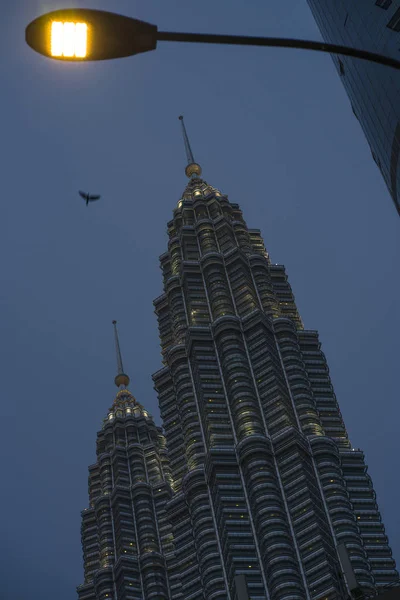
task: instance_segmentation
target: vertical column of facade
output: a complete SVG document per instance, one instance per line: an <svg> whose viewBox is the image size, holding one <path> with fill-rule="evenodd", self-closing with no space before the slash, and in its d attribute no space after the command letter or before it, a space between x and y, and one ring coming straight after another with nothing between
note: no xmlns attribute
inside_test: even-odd
<svg viewBox="0 0 400 600"><path fill-rule="evenodd" d="M340 453L342 471L357 523L363 541L364 549L367 555L375 581L378 586L399 581L399 577L395 564L376 501L376 495L373 488L371 479L368 474L363 452L355 449L342 449Z"/></svg>
<svg viewBox="0 0 400 600"><path fill-rule="evenodd" d="M107 598L114 600L115 594L113 571L113 566L115 562L112 516L109 496L106 494L96 499L95 508L96 519L99 525L100 557L100 568L95 574L94 581L97 600L104 600ZM103 461L102 469L105 475L102 474L102 478L108 475L108 467L110 467L110 462Z"/></svg>
<svg viewBox="0 0 400 600"><path fill-rule="evenodd" d="M229 408L238 448L246 448L247 454L253 446L257 459L244 464L247 469L240 465L246 500L244 507L253 526L250 537L256 533L255 544L259 547L261 538L265 560L258 561L263 565L268 565L268 586L273 595L279 593L279 597L290 596L294 593L303 598L300 573L293 548L291 533L285 521L278 517L283 514L283 502L279 495L279 488L274 463L268 464L258 447L265 434L265 428L262 416L259 411L260 403L254 391L254 376L252 376L248 352L242 333L246 317L258 310L261 306L249 265L249 258L253 251L252 243L258 243L253 234L253 241L242 220L237 206L231 206L221 201L225 222L215 222L219 245L224 256L224 263L228 286L233 296L229 303L234 306L236 320L225 316L223 320L214 326L214 336L222 372L226 397L229 398ZM276 482L275 495L271 513L276 519L260 519L260 495L258 491L263 485L267 489L271 484L271 479ZM267 552L265 542L267 535L280 541L280 553L288 559L284 569L280 568ZM271 285L265 287L264 299L268 298L268 310L272 313L274 300ZM256 594L256 581L251 582L252 577L248 571L249 588ZM214 299L212 287L208 285L208 296L212 308ZM224 538L229 530L229 526L225 522L222 532ZM265 470L255 471L255 466L266 463ZM287 405L294 425L293 410L288 400ZM272 333L271 346L276 358L276 348ZM263 511L268 510L268 499L264 498ZM231 465L229 478L234 479L233 466ZM265 252L259 243L256 247L257 252ZM221 477L227 468L226 463L221 470ZM214 319L224 315L215 314L212 310ZM212 487L218 490L217 479ZM280 507L275 514L277 500ZM260 529L256 528L255 523L262 525ZM207 272L203 273L207 282ZM233 311L225 308L225 313ZM243 323L239 322L238 317L243 319ZM281 377L282 369L278 362ZM248 541L247 549L251 548Z"/></svg>
<svg viewBox="0 0 400 600"><path fill-rule="evenodd" d="M195 540L200 537L199 542L201 547L202 539L201 530L194 528L191 513L196 507L191 506L186 493L181 491L185 474L203 465L204 453L197 415L196 405L185 348L173 334L164 347L165 363L169 366L152 376L158 393L160 410L168 443L168 451L170 462L172 482L175 495L167 505L168 519L171 526L174 543L174 551L169 556L168 565L170 570L171 592L173 600L204 597L203 580L199 565L199 555ZM186 301L189 297L188 288L194 294L188 309L191 322L196 325L204 308L201 303L201 288L198 284L196 273L189 263L192 253L198 252L197 240L193 246L189 234L193 229L190 225L186 230L186 241L184 247L184 257L188 260L184 269L180 269L180 275L184 283ZM206 501L205 510L209 518L209 507ZM156 310L159 316L159 305L156 304ZM169 297L165 299L169 307ZM198 519L199 526L202 519Z"/></svg>
<svg viewBox="0 0 400 600"><path fill-rule="evenodd" d="M368 592L374 590L374 580L356 521L343 476L338 448L333 441L326 437L311 439L311 445L319 477L320 484L324 494L325 501L333 528L337 544L345 543L359 586Z"/></svg>
<svg viewBox="0 0 400 600"><path fill-rule="evenodd" d="M169 309L168 300L166 294L163 294L154 301L155 310L158 320L159 335L160 339L161 351L163 359L163 363L165 364L165 356L169 349L173 344L173 333ZM170 268L170 263L167 255L163 255L167 260L162 261L163 268L166 270Z"/></svg>
<svg viewBox="0 0 400 600"><path fill-rule="evenodd" d="M237 250L238 239L247 252L251 251L250 239L241 220L236 220L235 211L223 197L218 201L212 196L208 201L207 208L212 219L209 225L208 239L212 238L214 245L199 244L202 256L201 265L214 326L213 339L220 372L214 376L223 378L223 388L218 381L219 391L227 404L225 411L230 415L231 440L235 443L252 434L261 436L265 433L259 405L254 393L253 383L249 373L247 356L244 346L238 314L245 314L257 308L257 300L251 279L245 268L246 260ZM221 447L216 443L210 453L208 466L213 500L228 578L234 594L233 580L236 573L245 572L251 597L266 597L266 575L256 534L254 518L246 491L248 474L241 466L236 451L227 449L227 434ZM231 279L227 273L224 253L235 256L236 266L236 277ZM235 305L231 294L232 285L237 293ZM232 230L235 223L236 231Z"/></svg>
<svg viewBox="0 0 400 600"><path fill-rule="evenodd" d="M322 496L317 482L307 441L298 431L291 429L284 433L275 440L274 447L280 476L302 566L310 599L325 597L333 599L341 596L343 591L339 576L339 564Z"/></svg>
<svg viewBox="0 0 400 600"><path fill-rule="evenodd" d="M246 488L257 538L265 568L268 590L270 599L295 598L301 600L307 598L294 546L294 541L288 522L285 504L283 500L274 457L274 453L270 440L264 436L252 435L240 441L237 447L240 463L246 484ZM248 572L245 577L249 579Z"/></svg>
<svg viewBox="0 0 400 600"><path fill-rule="evenodd" d="M290 318L293 322L297 330L303 330L303 324L295 303L294 296L286 274L284 266L280 265L275 265L269 264L269 273L274 293L279 303L279 316Z"/></svg>
<svg viewBox="0 0 400 600"><path fill-rule="evenodd" d="M315 403L325 435L332 438L340 448L349 448L350 444L346 430L333 388L330 378L326 359L321 350L317 331L298 331L298 339L302 357L305 367Z"/></svg>
<svg viewBox="0 0 400 600"><path fill-rule="evenodd" d="M273 437L290 427L296 428L296 417L287 386L284 373L277 349L276 341L271 321L260 312L249 316L244 323L245 338L252 369L256 383L265 421L270 435Z"/></svg>
<svg viewBox="0 0 400 600"><path fill-rule="evenodd" d="M162 554L162 545L157 531L156 522L157 516L155 513L153 499L153 490L150 484L146 482L139 482L132 485L132 500L136 523L138 543L140 571L143 584L143 589L145 598L157 598L169 599L166 575L166 569L165 560Z"/></svg>
<svg viewBox="0 0 400 600"><path fill-rule="evenodd" d="M114 600L115 585L112 566L115 564L115 554L112 515L109 496L113 488L111 461L111 453L114 446L114 434L111 427L102 436L102 432L98 433L97 448L97 465L98 477L94 493L89 496L93 496L93 504L99 529L100 569L95 573L94 582L95 586L96 600L109 598Z"/></svg>
<svg viewBox="0 0 400 600"><path fill-rule="evenodd" d="M113 487L110 500L111 504L115 560L114 575L117 600L135 600L140 597L142 589L138 556L137 537L135 527L135 517L132 507L130 469L129 465L130 457L129 443L133 437L136 443L137 439L136 427L130 426L128 435L126 423L124 419L125 411L121 408L108 414L110 418L105 429L108 435L112 432L113 436L113 446L107 450L111 460Z"/></svg>
<svg viewBox="0 0 400 600"><path fill-rule="evenodd" d="M171 526L174 546L174 551L168 558L168 564L171 596L172 600L185 600L188 596L193 595L192 597L198 599L203 599L204 595L198 562L199 558L194 538L192 522L184 493L182 491L175 494L168 503L166 507L169 522Z"/></svg>
<svg viewBox="0 0 400 600"><path fill-rule="evenodd" d="M204 592L214 597L226 598L226 590L221 573L222 569L207 494L192 494L193 485L198 489L199 480L205 486L204 473L202 469L204 465L204 447L198 419L198 410L192 384L192 375L190 371L185 347L181 343L181 339L174 330L169 350L164 354L170 377L171 390L163 395L161 375L154 377L156 388L159 392L160 408L164 421L168 444L173 483L177 496L168 506L168 513L172 525L174 538L174 556L171 563L173 586L173 597L203 597ZM185 311L185 322L189 322L193 328L201 330L202 323L210 321L199 267L193 264L192 258L198 258L198 245L193 229L194 215L187 208L184 212L184 223L183 227L178 213L173 227L170 223L170 232L175 235L179 234L180 251L182 259L179 268L179 276L180 288L183 292L182 303L174 303L175 297L167 293L167 299L170 312ZM206 556L213 555L214 560L210 573L210 566L204 560L204 547ZM217 554L210 547L210 540L216 545ZM212 532L208 539L203 533ZM183 495L179 493L184 483ZM166 279L167 288L171 279ZM175 411L171 408L174 403Z"/></svg>
<svg viewBox="0 0 400 600"><path fill-rule="evenodd" d="M207 290L211 313L208 325L213 320L226 315L234 315L235 313L230 295L223 259L220 254L212 254L203 258L201 262L202 272Z"/></svg>
<svg viewBox="0 0 400 600"><path fill-rule="evenodd" d="M96 600L95 592L93 583L95 574L100 565L99 538L99 530L94 509L85 509L82 513L81 538L83 551L84 569L84 583L79 590L79 600Z"/></svg>
<svg viewBox="0 0 400 600"><path fill-rule="evenodd" d="M225 256L225 264L228 277L236 314L240 317L244 317L260 307L251 272L249 266L248 257L239 249L230 252L228 256Z"/></svg>
<svg viewBox="0 0 400 600"><path fill-rule="evenodd" d="M252 529L237 457L234 449L236 434L232 431L233 423L232 408L227 401L228 395L222 381L211 331L203 332L191 332L189 354L198 403L200 416L207 444L206 464L207 482L219 537L219 547L210 548L210 540L206 539L202 540L203 551L199 546L200 565L206 567L207 577L211 577L220 583L221 576L216 576L217 557L221 552L226 572L226 576L231 585L231 594L234 575L237 570L244 570L248 575L250 587L255 597L264 597L265 590L260 573L260 568ZM248 426L247 415L238 416L239 428ZM204 487L205 514L210 511ZM246 399L244 394L238 402L244 401L242 413L246 413ZM232 371L229 385L234 385L236 377ZM239 371L236 376L241 379ZM225 324L228 317L224 317Z"/></svg>
<svg viewBox="0 0 400 600"><path fill-rule="evenodd" d="M214 508L210 502L210 496L205 474L204 468L198 468L190 472L184 477L183 490L188 508L193 535L195 542L198 568L200 575L202 593L206 599L225 600L230 597L226 585L223 560L220 550L220 539L214 516ZM188 592L191 588L187 585L182 587L187 590L185 598L191 597Z"/></svg>
<svg viewBox="0 0 400 600"><path fill-rule="evenodd" d="M137 432L127 430L128 447L130 451L130 459L129 464L132 502L137 538L140 574L145 598L169 598L165 558L163 552L165 545L165 530L163 539L160 534L159 523L162 513L162 508L168 498L168 485L165 474L162 469L158 446L159 432L154 423L143 410L142 413L137 415L137 421L132 422L136 424Z"/></svg>
<svg viewBox="0 0 400 600"><path fill-rule="evenodd" d="M235 598L234 578L236 574L245 573L250 597L263 599L268 598L264 578L264 566L260 561L261 556L255 535L253 518L243 482L242 471L238 461L236 450L225 447L214 447L209 454L207 468L207 478L218 530L221 550L231 597Z"/></svg>
<svg viewBox="0 0 400 600"><path fill-rule="evenodd" d="M128 461L125 450L124 465L128 482L115 489L111 499L115 542L115 548L116 560L114 572L117 595L118 600L136 600L141 597L142 589L138 556L137 538L135 529L134 514L132 508L132 501L130 491Z"/></svg>
<svg viewBox="0 0 400 600"><path fill-rule="evenodd" d="M279 302L275 294L270 274L269 264L267 258L263 256L262 246L253 242L253 253L249 258L249 262L256 290L261 306L263 313L270 318L277 318L281 315L280 311Z"/></svg>
<svg viewBox="0 0 400 600"><path fill-rule="evenodd" d="M204 464L204 447L198 420L196 400L193 389L191 376L189 368L186 349L183 347L175 347L170 352L168 358L176 396L176 403L178 408L183 440L183 444L179 452L185 456L185 473L194 469ZM174 489L180 489L182 478L178 480L174 480Z"/></svg>
<svg viewBox="0 0 400 600"><path fill-rule="evenodd" d="M197 418L201 422L204 433L207 450L216 447L234 447L234 437L230 423L227 417L228 411L227 400L225 396L214 345L214 341L210 329L191 330L187 348L199 411Z"/></svg>
<svg viewBox="0 0 400 600"><path fill-rule="evenodd" d="M202 276L199 264L193 262L185 261L182 276L182 280L187 310L188 318L190 326L197 327L202 327L207 326L210 320L209 311L203 283Z"/></svg>
<svg viewBox="0 0 400 600"><path fill-rule="evenodd" d="M173 336L173 341L174 345L184 343L187 324L186 318L186 314L183 301L183 294L179 275L176 275L168 280L166 292L168 299L170 310L170 314ZM176 253L180 252L177 240L174 243L174 252ZM180 255L179 258L171 259L171 265L174 261L179 264L181 264Z"/></svg>
<svg viewBox="0 0 400 600"><path fill-rule="evenodd" d="M166 437L168 441L168 447L169 463L171 471L172 485L175 492L180 489L182 478L187 471L186 456L184 450L184 438L182 428L181 416L179 410L176 391L170 369L166 367L153 375L154 386L158 393L160 411ZM175 349L179 352L179 348Z"/></svg>
<svg viewBox="0 0 400 600"><path fill-rule="evenodd" d="M282 318L274 321L274 330L279 350L280 357L285 373L287 382L293 402L297 417L301 430L306 436L319 435L323 435L322 425L317 411L306 371L304 365L298 343L297 333L294 322L290 319L286 318Z"/></svg>
<svg viewBox="0 0 400 600"><path fill-rule="evenodd" d="M263 524L267 532L264 536L262 528L258 529L258 536L262 542L270 592L273 597L293 596L308 598L305 588L306 579L303 571L299 552L296 548L295 533L285 495L284 485L279 471L275 443L268 442L263 452L257 450L261 442L250 437L242 443L250 460L246 470L249 474L248 488L250 497L258 498L258 509L255 513L255 519ZM259 311L244 318L243 329L253 378L262 410L266 429L273 439L278 439L287 432L295 431L296 422L293 407L289 396L277 350L270 320ZM261 480L268 493L260 498ZM254 486L258 465L259 469L257 476L259 485ZM282 556L282 563L277 557Z"/></svg>
<svg viewBox="0 0 400 600"><path fill-rule="evenodd" d="M321 425L302 360L296 333L296 326L302 326L301 321L292 309L295 319L274 319L274 330L266 334L270 328L268 321L261 321L254 316L249 317L248 340L249 353L253 357L252 365L262 399L264 383L268 393L275 389L270 378L273 371L271 364L265 374L265 368L271 361L271 354L275 359L275 371L280 374L282 398L276 398L276 420L272 419L267 407L264 412L276 453L282 487L285 495L294 534L301 558L308 587L313 596L319 597L321 594L334 597L341 592L341 584L338 575L339 566L323 501L313 468L312 459L306 443L296 451L291 451L289 458L286 451L279 450L282 437L296 446L301 438L296 430L310 436L323 434ZM268 275L265 270L258 268L256 282L262 291L264 280L268 281ZM269 338L270 343L269 350L270 356L266 357L265 342ZM292 492L299 485L299 495ZM284 414L285 403L289 413Z"/></svg>

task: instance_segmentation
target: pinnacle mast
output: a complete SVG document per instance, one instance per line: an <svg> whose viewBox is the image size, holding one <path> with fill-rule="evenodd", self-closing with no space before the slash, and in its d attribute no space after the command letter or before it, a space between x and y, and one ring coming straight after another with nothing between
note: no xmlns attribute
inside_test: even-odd
<svg viewBox="0 0 400 600"><path fill-rule="evenodd" d="M188 178L200 177L202 172L201 166L197 163L195 161L183 119L182 114L179 118L180 122L181 121L183 137L184 141L185 149L188 163L185 169L185 172Z"/></svg>
<svg viewBox="0 0 400 600"><path fill-rule="evenodd" d="M117 360L117 369L118 373L114 380L117 387L122 388L126 388L129 384L130 380L128 375L125 374L123 369L122 358L119 341L117 327L117 320L112 321L114 328L115 341Z"/></svg>

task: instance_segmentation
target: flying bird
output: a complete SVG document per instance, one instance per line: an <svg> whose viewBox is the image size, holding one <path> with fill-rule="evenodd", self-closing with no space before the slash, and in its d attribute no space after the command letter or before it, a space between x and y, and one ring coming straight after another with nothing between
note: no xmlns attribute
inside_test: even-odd
<svg viewBox="0 0 400 600"><path fill-rule="evenodd" d="M94 195L80 191L79 190L79 194L86 202L86 206L91 202L101 199L99 198L102 196L98 195Z"/></svg>

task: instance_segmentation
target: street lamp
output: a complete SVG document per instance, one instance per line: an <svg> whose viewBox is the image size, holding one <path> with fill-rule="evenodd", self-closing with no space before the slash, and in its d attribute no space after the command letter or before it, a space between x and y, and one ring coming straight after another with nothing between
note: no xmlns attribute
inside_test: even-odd
<svg viewBox="0 0 400 600"><path fill-rule="evenodd" d="M48 57L59 60L76 61L90 61L112 59L134 55L156 49L158 41L206 43L253 46L277 47L314 50L334 54L339 54L361 59L400 69L400 61L368 51L315 41L279 38L210 34L204 34L158 31L157 26L132 18L100 10L82 9L62 9L42 15L30 23L26 29L26 41L31 48Z"/></svg>

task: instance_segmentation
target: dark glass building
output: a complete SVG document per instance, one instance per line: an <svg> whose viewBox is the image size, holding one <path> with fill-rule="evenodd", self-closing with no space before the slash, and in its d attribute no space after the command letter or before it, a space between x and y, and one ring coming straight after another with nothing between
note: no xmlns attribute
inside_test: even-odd
<svg viewBox="0 0 400 600"><path fill-rule="evenodd" d="M79 600L335 600L373 595L378 588L400 583L362 451L350 443L316 331L304 329L284 267L271 263L259 230L247 228L239 205L201 178L201 167L194 161L187 139L189 182L168 223L168 249L160 258L164 292L154 302L159 325L163 365L153 376L163 423L163 433L126 388L129 382L119 357L116 384L120 389L97 437L97 463L89 468L89 508L82 512L82 539L86 581L78 588Z"/></svg>
<svg viewBox="0 0 400 600"><path fill-rule="evenodd" d="M365 61L342 56L333 56L334 61L341 79L349 97L354 114L359 121L370 146L373 158L382 174L400 216L400 175L399 164L400 142L400 81L398 71ZM390 56L398 60L400 56L400 0L307 0L325 41L359 48Z"/></svg>

